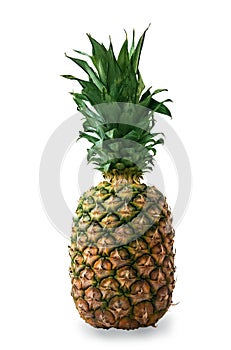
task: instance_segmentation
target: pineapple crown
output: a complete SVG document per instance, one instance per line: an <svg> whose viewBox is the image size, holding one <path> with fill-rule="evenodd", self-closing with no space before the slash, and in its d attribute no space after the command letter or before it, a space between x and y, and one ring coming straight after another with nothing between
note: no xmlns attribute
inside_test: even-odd
<svg viewBox="0 0 231 350"><path fill-rule="evenodd" d="M166 89L158 89L152 92L150 88L146 89L139 70L139 62L146 32L149 26L141 36L135 46L135 33L134 29L130 50L128 46L127 32L125 40L116 59L111 40L108 49L97 41L89 34L87 34L92 46L92 55L76 50L73 51L86 58L81 59L65 55L82 69L88 75L88 80L83 80L71 75L61 75L65 78L78 81L82 88L81 93L71 92L78 109L85 118L83 125L83 130L79 134L79 138L84 138L92 143L92 147L88 149L88 161L93 162L106 178L117 176L139 179L145 171L151 170L153 165L153 157L156 153L156 145L164 142L162 133L153 133L152 130L155 123L154 111L171 117L170 111L165 104L171 100L158 101L153 97Z"/></svg>

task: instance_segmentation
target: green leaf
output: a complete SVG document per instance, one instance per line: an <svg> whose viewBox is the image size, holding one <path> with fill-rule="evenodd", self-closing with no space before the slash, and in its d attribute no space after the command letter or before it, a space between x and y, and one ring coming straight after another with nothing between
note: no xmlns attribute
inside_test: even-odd
<svg viewBox="0 0 231 350"><path fill-rule="evenodd" d="M71 75L61 75L61 77L63 77L67 79L73 80L77 80L79 79Z"/></svg>
<svg viewBox="0 0 231 350"><path fill-rule="evenodd" d="M154 95L164 91L168 91L168 89L158 89L156 90L151 94Z"/></svg>
<svg viewBox="0 0 231 350"><path fill-rule="evenodd" d="M83 126L85 131L95 132L95 134L97 129L101 124L102 126L101 122L100 122L95 118L88 116L90 115L84 115L86 116L86 120L84 121Z"/></svg>
<svg viewBox="0 0 231 350"><path fill-rule="evenodd" d="M136 130L133 130L131 131L122 138L136 141L140 140L139 139L139 137Z"/></svg>
<svg viewBox="0 0 231 350"><path fill-rule="evenodd" d="M145 133L143 137L141 138L140 142L143 146L144 145L152 141L153 141L153 137L151 133Z"/></svg>
<svg viewBox="0 0 231 350"><path fill-rule="evenodd" d="M99 136L101 140L104 140L105 138L105 134L103 130L102 126L98 126L96 130L96 132Z"/></svg>
<svg viewBox="0 0 231 350"><path fill-rule="evenodd" d="M154 153L152 154L155 155L156 155L156 149L153 147L147 147L148 150Z"/></svg>
<svg viewBox="0 0 231 350"><path fill-rule="evenodd" d="M145 107L152 109L150 106L152 98L150 94L149 96L147 93L147 95L144 99L140 100L139 104Z"/></svg>
<svg viewBox="0 0 231 350"><path fill-rule="evenodd" d="M160 144L164 144L164 139L162 138L159 139L154 142L154 145Z"/></svg>
<svg viewBox="0 0 231 350"><path fill-rule="evenodd" d="M79 80L79 82L82 86L83 87L82 94L87 97L87 98L89 101L93 106L97 104L99 104L103 102L103 94L93 82L83 81L85 80Z"/></svg>
<svg viewBox="0 0 231 350"><path fill-rule="evenodd" d="M70 92L70 93L73 97L74 100L78 107L80 111L84 110L86 107L87 109L87 107L84 101L86 101L86 98L81 94Z"/></svg>
<svg viewBox="0 0 231 350"><path fill-rule="evenodd" d="M136 103L136 95L138 83L137 81L135 72L133 66L130 64L127 68L126 72L123 78L123 83L122 81L121 87L119 93L120 102L127 102Z"/></svg>
<svg viewBox="0 0 231 350"><path fill-rule="evenodd" d="M99 141L99 139L90 135L87 133L81 131L79 132L80 138L85 138L90 142L94 144Z"/></svg>
<svg viewBox="0 0 231 350"><path fill-rule="evenodd" d="M97 76L93 69L89 66L87 62L83 60L71 57L67 55L65 56L75 63L80 67L87 73L89 77L100 90L102 91L102 90L104 86Z"/></svg>
<svg viewBox="0 0 231 350"><path fill-rule="evenodd" d="M151 88L151 87L147 89L142 95L140 99L140 102L144 101L146 98L150 96L151 98L152 94L150 90Z"/></svg>
<svg viewBox="0 0 231 350"><path fill-rule="evenodd" d="M88 132L95 133L95 127L90 125L86 120L83 124L83 128L85 132Z"/></svg>
<svg viewBox="0 0 231 350"><path fill-rule="evenodd" d="M129 56L128 47L128 43L127 36L123 44L119 53L117 61L119 66L120 66L121 70L124 71L128 65L129 63Z"/></svg>
<svg viewBox="0 0 231 350"><path fill-rule="evenodd" d="M96 68L100 77L100 78L105 85L107 84L107 72L108 68L107 55L107 51L104 45L98 42L88 34L88 37L91 43L92 47L92 58L91 56L92 61Z"/></svg>
<svg viewBox="0 0 231 350"><path fill-rule="evenodd" d="M104 58L104 60L100 58L99 58L97 67L98 73L102 82L103 82L106 87L107 85L107 77L108 67L108 63Z"/></svg>
<svg viewBox="0 0 231 350"><path fill-rule="evenodd" d="M94 39L90 34L87 34L88 37L91 43L92 47L92 56L94 59L98 57L103 57L105 56L106 58L107 51L104 45L99 43L99 42Z"/></svg>
<svg viewBox="0 0 231 350"><path fill-rule="evenodd" d="M138 103L140 98L141 94L145 87L142 77L139 71L139 69L137 73L138 75L138 84L136 94L136 103Z"/></svg>
<svg viewBox="0 0 231 350"><path fill-rule="evenodd" d="M131 59L132 54L133 55L135 47L135 31L133 28L133 33L132 42L129 55Z"/></svg>
<svg viewBox="0 0 231 350"><path fill-rule="evenodd" d="M110 45L107 53L108 57L108 64L107 81L109 93L112 96L116 101L118 89L118 85L121 83L122 79L121 70L115 57L112 44L110 40Z"/></svg>
<svg viewBox="0 0 231 350"><path fill-rule="evenodd" d="M105 135L110 139L113 139L118 137L118 129L114 128L106 132L105 131Z"/></svg>
<svg viewBox="0 0 231 350"><path fill-rule="evenodd" d="M150 26L151 25L149 25L144 32L140 38L136 47L131 57L131 61L135 72L137 73L138 69L139 62L142 49L145 37L145 35Z"/></svg>
<svg viewBox="0 0 231 350"><path fill-rule="evenodd" d="M87 101L87 98L83 95L79 93L74 92L70 92L70 94L74 97L79 98L79 99Z"/></svg>
<svg viewBox="0 0 231 350"><path fill-rule="evenodd" d="M92 57L88 54L84 52L74 49L72 50L77 53L88 57L89 58L90 58Z"/></svg>
<svg viewBox="0 0 231 350"><path fill-rule="evenodd" d="M168 99L164 101L160 102L157 101L152 98L148 107L149 108L153 110L155 112L156 112L170 116L172 119L172 117L170 110L163 104L166 102L172 102L172 100Z"/></svg>
<svg viewBox="0 0 231 350"><path fill-rule="evenodd" d="M77 78L76 80L78 81L80 85L84 88L87 86L88 86L89 81L84 80ZM93 84L95 83L91 82L89 83Z"/></svg>
<svg viewBox="0 0 231 350"><path fill-rule="evenodd" d="M91 109L86 106L85 110L83 111L85 112L84 116L85 114L87 121L90 117L91 120L95 120L98 124L103 125L105 122L102 116L97 113Z"/></svg>

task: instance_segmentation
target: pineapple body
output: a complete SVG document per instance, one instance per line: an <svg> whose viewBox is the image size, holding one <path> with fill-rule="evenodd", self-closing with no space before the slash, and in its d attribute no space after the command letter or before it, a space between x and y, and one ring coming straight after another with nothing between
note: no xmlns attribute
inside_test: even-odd
<svg viewBox="0 0 231 350"><path fill-rule="evenodd" d="M165 314L172 302L172 292L174 288L174 260L173 245L174 231L172 227L172 217L165 198L154 186L150 187L140 183L123 179L115 181L105 181L85 192L79 201L74 220L70 247L71 265L70 272L72 287L72 297L81 317L92 326L100 328L107 328L135 329L139 327L155 326L158 320Z"/></svg>

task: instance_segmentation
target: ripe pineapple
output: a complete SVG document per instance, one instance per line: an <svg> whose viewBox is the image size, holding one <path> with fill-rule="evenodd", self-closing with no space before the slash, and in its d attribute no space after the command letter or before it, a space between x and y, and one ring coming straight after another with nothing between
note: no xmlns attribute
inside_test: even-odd
<svg viewBox="0 0 231 350"><path fill-rule="evenodd" d="M88 35L92 48L92 56L77 51L77 53L87 56L86 60L66 56L87 72L88 80L79 79L71 75L64 75L65 78L77 80L82 87L81 93L71 92L79 110L84 116L83 129L79 137L88 139L93 145L88 150L88 161L94 163L102 173L105 180L88 190L81 196L73 221L73 228L69 250L71 261L70 273L72 285L72 297L81 317L92 326L103 328L135 329L139 327L155 326L157 322L166 312L171 304L174 285L174 261L173 244L174 232L171 214L164 196L156 187L141 183L142 175L152 168L156 145L164 142L160 134L151 132L155 123L154 112L162 113L171 117L171 113L164 103L169 101L157 102L152 96L166 89L158 89L151 93L150 88L146 90L138 67L141 52L146 32L146 29L135 46L134 30L132 44L129 51L127 36L116 59L111 41L108 49Z"/></svg>

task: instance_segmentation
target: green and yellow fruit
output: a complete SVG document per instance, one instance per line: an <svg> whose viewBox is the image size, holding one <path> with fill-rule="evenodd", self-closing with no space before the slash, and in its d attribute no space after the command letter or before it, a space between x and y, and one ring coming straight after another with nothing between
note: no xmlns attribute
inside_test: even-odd
<svg viewBox="0 0 231 350"><path fill-rule="evenodd" d="M166 89L159 89L152 92L145 88L138 66L146 30L135 47L134 33L131 47L128 51L128 42L126 38L116 59L111 42L108 49L88 35L92 46L92 56L77 51L78 53L89 57L85 60L67 56L87 73L89 80L82 80L70 75L64 75L65 78L77 80L82 87L81 93L71 93L80 111L85 118L80 138L85 138L93 144L88 150L88 161L95 163L106 180L85 192L81 197L74 217L70 249L71 264L70 273L72 285L72 296L81 317L93 327L108 328L135 329L139 327L155 326L158 320L166 313L172 302L172 294L174 287L174 259L173 246L174 232L171 214L164 196L156 187L147 185L141 182L144 172L150 170L153 164L153 157L156 153L156 145L164 142L160 134L151 132L155 123L154 112L172 116L164 103L171 100L159 102L152 96ZM89 64L87 60L91 61L93 65Z"/></svg>

